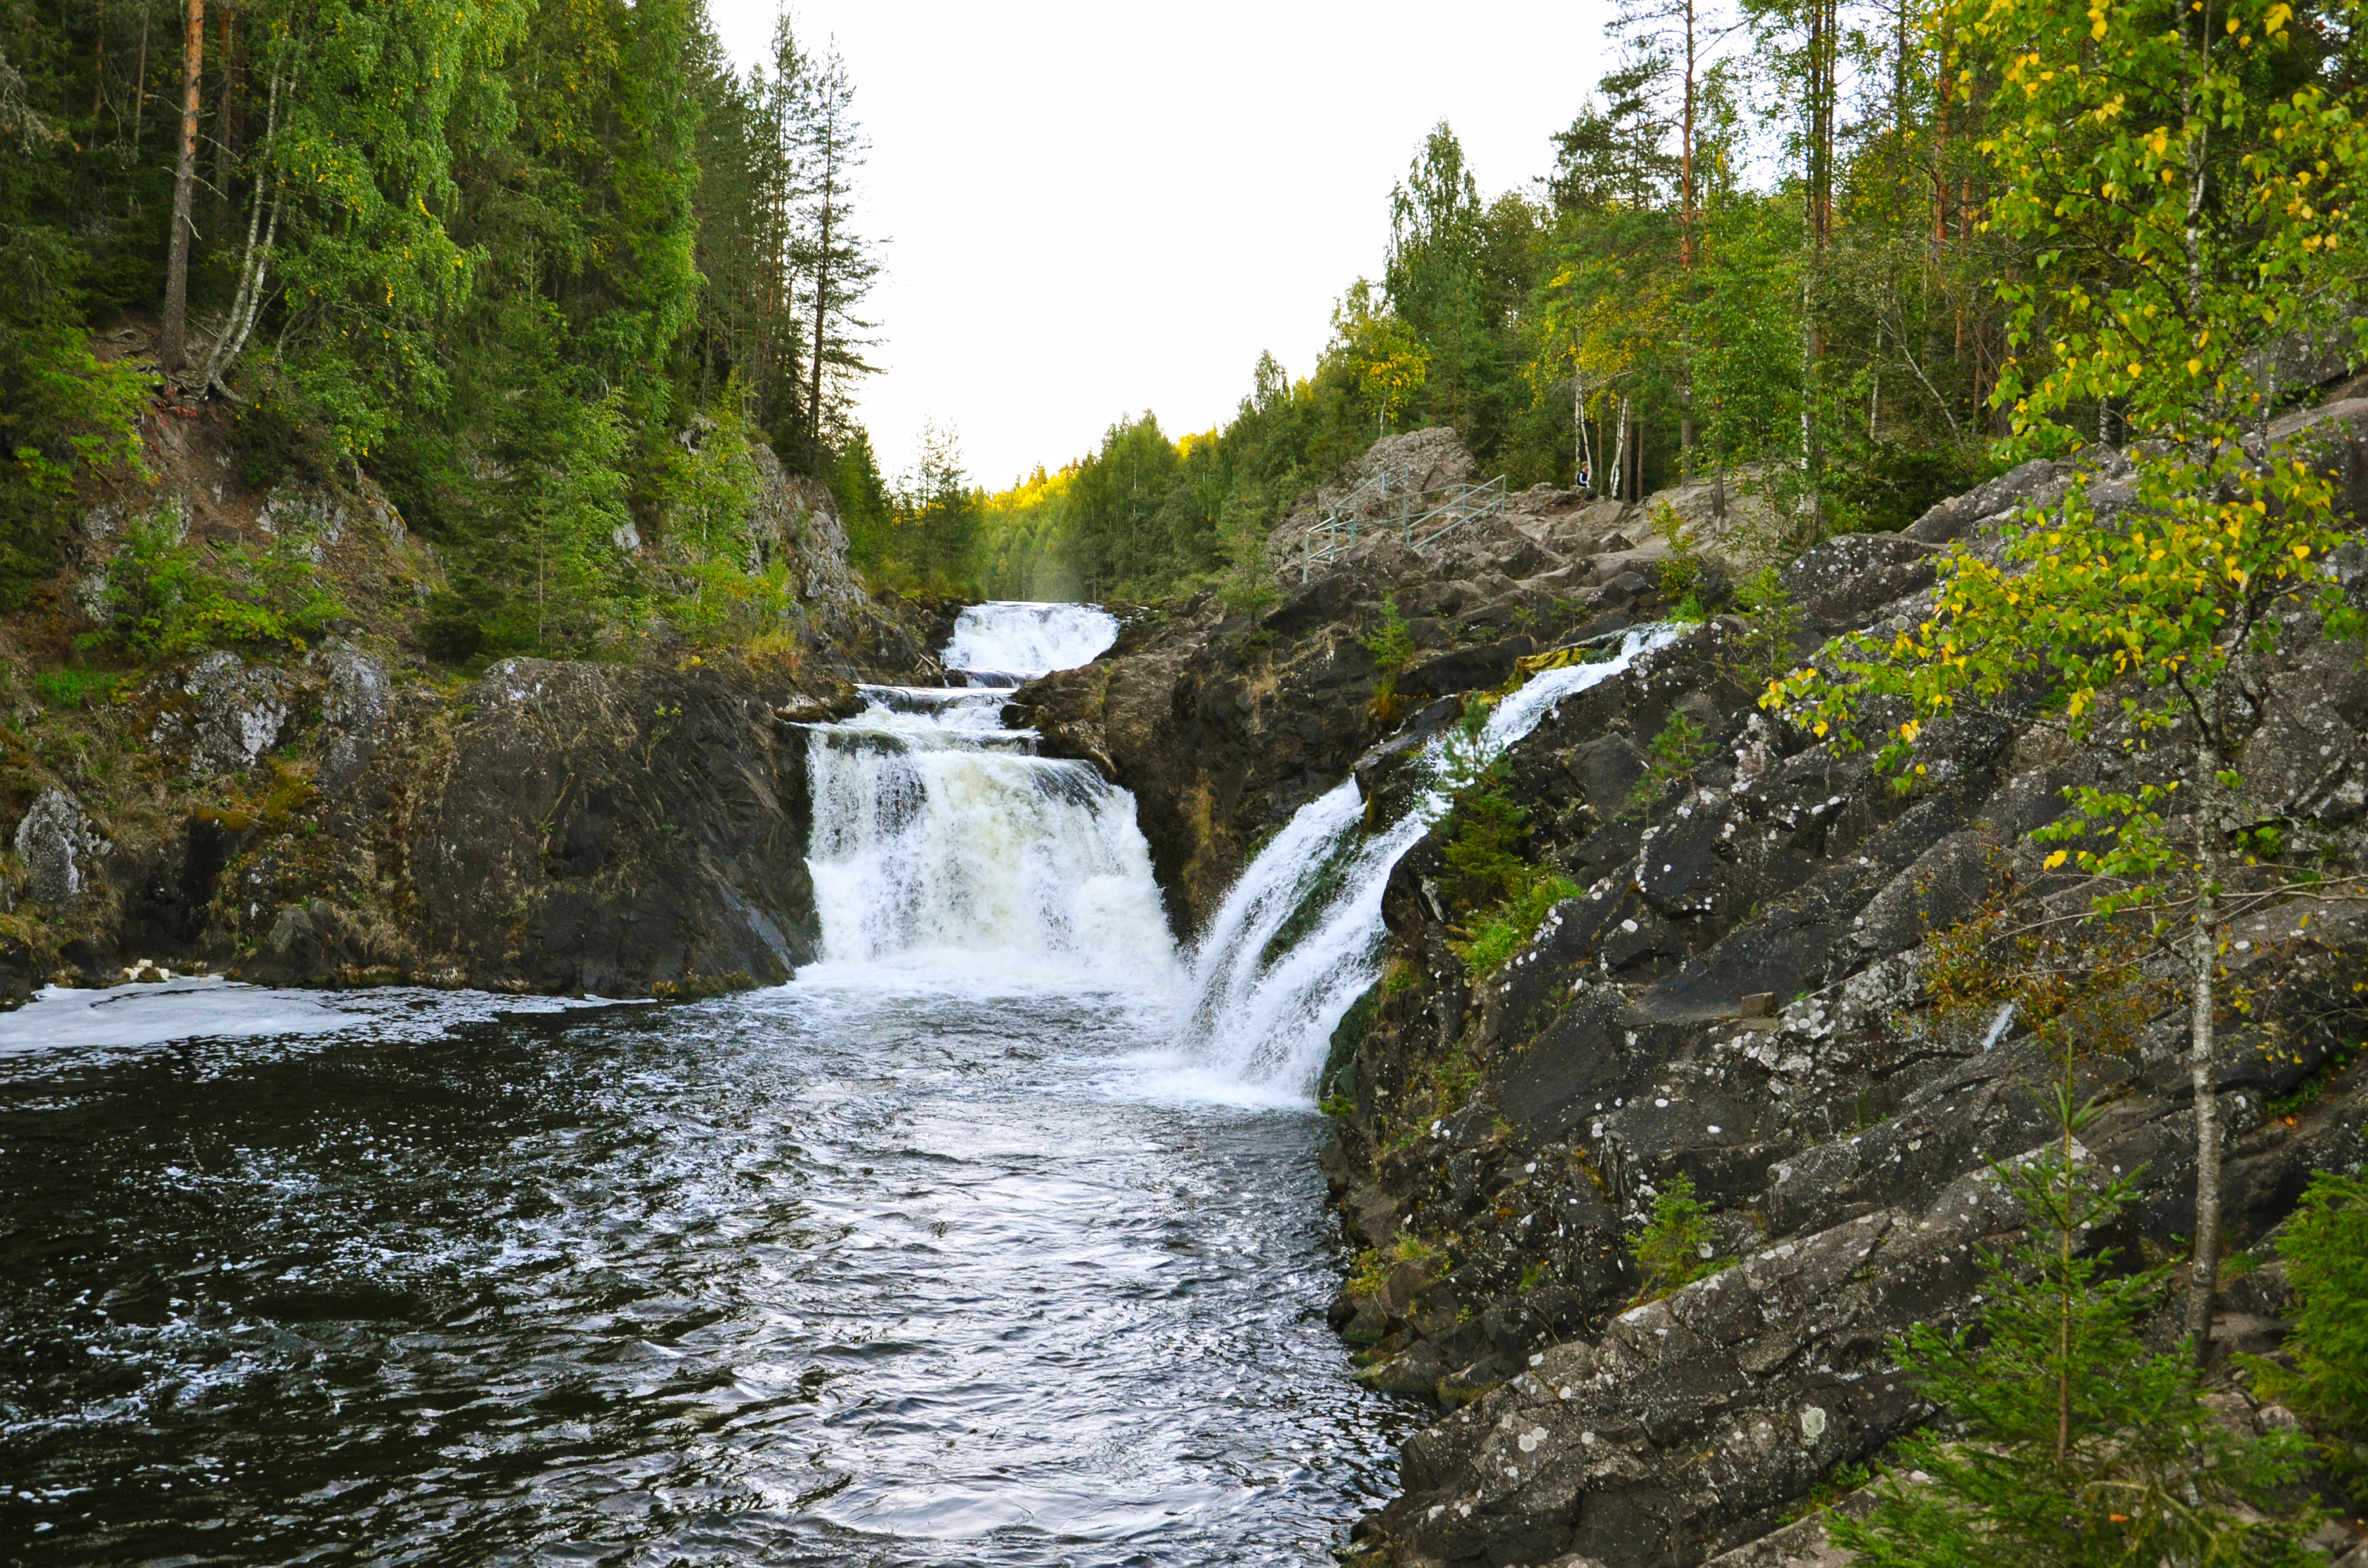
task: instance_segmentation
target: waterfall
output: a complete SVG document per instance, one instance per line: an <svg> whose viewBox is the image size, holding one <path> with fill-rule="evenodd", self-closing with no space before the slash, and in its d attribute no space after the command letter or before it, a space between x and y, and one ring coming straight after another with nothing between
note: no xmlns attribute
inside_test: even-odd
<svg viewBox="0 0 2368 1568"><path fill-rule="evenodd" d="M973 687L1013 687L1034 676L1086 665L1115 642L1120 628L1116 618L1097 607L1061 603L996 601L965 608L941 656L946 667L965 672Z"/></svg>
<svg viewBox="0 0 2368 1568"><path fill-rule="evenodd" d="M808 858L824 933L824 971L948 975L991 983L1044 983L1161 990L1182 978L1129 792L1109 783L1090 765L1035 756L1033 733L1004 729L999 714L1007 693L990 688L860 687L867 708L845 722L813 726L807 743L814 813ZM946 652L945 664L995 687L1091 659L1116 637L1116 619L1090 606L988 603L964 610Z"/></svg>
<svg viewBox="0 0 2368 1568"><path fill-rule="evenodd" d="M1340 1017L1378 976L1382 896L1390 871L1446 805L1434 789L1397 820L1369 835L1353 780L1303 806L1244 870L1196 945L1188 974L1169 937L1132 795L1086 764L1036 756L1034 733L1002 726L1006 686L1090 660L1116 640L1118 621L1094 606L990 602L962 612L943 659L974 684L962 689L864 686L865 710L842 722L812 726L808 744L814 814L808 858L824 934L824 960L801 975L1088 986L1186 998L1178 1063L1193 1095L1284 1102L1305 1096ZM1633 631L1611 659L1541 673L1496 706L1481 736L1490 756L1520 741L1563 699L1622 672L1679 630L1658 626ZM1404 764L1437 775L1443 749L1437 741Z"/></svg>
<svg viewBox="0 0 2368 1568"><path fill-rule="evenodd" d="M1379 976L1383 894L1391 869L1425 834L1446 802L1430 790L1403 817L1369 835L1362 831L1363 805L1353 779L1302 807L1244 871L1202 935L1191 965L1192 1007L1186 1033L1187 1049L1215 1074L1304 1093L1310 1087L1342 1015ZM1611 660L1543 672L1497 705L1481 734L1483 753L1493 756L1525 737L1559 701L1628 669L1641 653L1674 640L1681 628L1656 625L1632 631ZM1436 777L1444 751L1436 742L1399 766L1421 767Z"/></svg>

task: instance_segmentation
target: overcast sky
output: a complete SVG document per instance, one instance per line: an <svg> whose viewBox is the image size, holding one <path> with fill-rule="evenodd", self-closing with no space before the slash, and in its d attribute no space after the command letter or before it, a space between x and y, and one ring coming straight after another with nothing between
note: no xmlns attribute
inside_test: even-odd
<svg viewBox="0 0 2368 1568"><path fill-rule="evenodd" d="M1387 231L1387 195L1433 122L1448 119L1463 142L1486 198L1529 182L1551 167L1550 133L1567 125L1608 60L1601 4L1215 1L1179 9L1139 5L918 0L804 0L791 10L809 46L835 40L856 87L855 109L873 145L860 193L860 229L883 240L884 275L869 305L883 337L861 409L885 470L903 471L925 418L955 429L973 478L998 489L1033 467L1084 455L1120 415L1152 408L1170 436L1221 424L1246 391L1259 350L1271 349L1293 376L1308 374L1327 334L1331 302L1354 278L1379 274ZM764 55L774 0L711 0L725 41L744 66Z"/></svg>

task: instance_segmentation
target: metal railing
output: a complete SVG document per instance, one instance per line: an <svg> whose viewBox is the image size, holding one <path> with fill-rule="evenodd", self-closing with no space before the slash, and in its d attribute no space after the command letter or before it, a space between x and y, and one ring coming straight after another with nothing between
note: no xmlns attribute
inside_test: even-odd
<svg viewBox="0 0 2368 1568"><path fill-rule="evenodd" d="M1426 489L1393 488L1386 472L1368 479L1330 508L1325 517L1304 529L1302 538L1302 580L1307 581L1315 563L1338 562L1365 533L1394 532L1406 547L1419 551L1475 519L1501 514L1507 506L1506 480L1502 474L1481 483L1465 483Z"/></svg>

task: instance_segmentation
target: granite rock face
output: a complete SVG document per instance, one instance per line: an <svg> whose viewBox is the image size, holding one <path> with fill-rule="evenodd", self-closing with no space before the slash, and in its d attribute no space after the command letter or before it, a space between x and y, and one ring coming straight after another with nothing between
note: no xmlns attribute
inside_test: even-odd
<svg viewBox="0 0 2368 1568"><path fill-rule="evenodd" d="M96 863L109 846L76 801L63 790L52 788L44 790L18 824L13 839L24 870L24 890L28 897L46 905L63 905L85 890L94 876Z"/></svg>
<svg viewBox="0 0 2368 1568"><path fill-rule="evenodd" d="M1997 907L2077 915L2086 891L2048 869L2030 833L2065 814L2068 785L2172 781L2184 756L2111 725L2077 749L2030 710L1998 710L1928 726L1909 788L1759 711L1766 679L1835 635L1923 619L1944 548L1992 554L2017 510L2083 483L2100 511L2130 504L2126 468L2109 453L2087 462L2033 462L1937 506L1902 534L1835 538L1792 561L1782 574L1800 623L1782 647L1738 616L1717 616L1558 707L1508 756L1507 790L1530 814L1525 853L1577 885L1515 958L1474 986L1464 977L1444 840L1435 832L1399 861L1383 901L1391 974L1344 1022L1323 1089L1342 1114L1325 1165L1351 1240L1374 1255L1332 1309L1373 1387L1435 1398L1447 1414L1406 1447L1402 1494L1357 1528L1363 1560L1397 1564L1624 1568L1831 1562L1820 1533L1786 1524L1813 1487L1930 1416L1898 1376L1889 1346L1912 1324L1964 1325L1978 1314L1979 1248L2009 1240L2021 1220L1988 1169L2043 1142L2052 1058L2024 1019L1989 1008L1932 1006L1937 937ZM1182 927L1204 918L1261 831L1349 777L1377 823L1404 810L1403 758L1534 649L1568 648L1660 613L1658 540L1623 517L1543 494L1430 554L1370 538L1256 617L1206 603L1131 632L1104 660L1019 691L1018 713L1133 789ZM2368 1067L2338 1068L2368 938L2368 903L2335 899L2309 908L2257 907L2232 932L2232 960L2255 988L2250 1012L2224 1021L2218 1085L2232 1241L2253 1248L2286 1216L2310 1173L2368 1157ZM2243 820L2281 824L2295 851L2351 866L2368 858L2368 682L2357 653L2296 621L2279 655L2250 658ZM2097 1243L2128 1257L2177 1246L2192 1224L2193 1154L2183 1010L2166 991L2079 1071L2112 1108L2087 1135L2083 1158L2142 1175L2139 1204ZM1708 1204L1716 1275L1644 1305L1629 1246L1657 1197L1681 1176ZM2336 403L2273 430L2334 474L2357 516L2368 406ZM1407 619L1419 651L1384 717L1366 645L1386 597ZM2273 1344L2274 1312L2230 1299L2218 1346ZM1702 739L1691 766L1649 767L1679 719ZM2368 551L2336 562L2353 598L2368 603ZM2316 1084L2307 1112L2268 1111Z"/></svg>
<svg viewBox="0 0 2368 1568"><path fill-rule="evenodd" d="M779 983L818 954L820 934L803 856L809 818L803 732L779 721L768 695L720 678L518 659L495 666L483 681L477 711L453 733L441 758L404 792L401 853L418 912L409 934L424 965L527 989L639 994L655 984L690 987Z"/></svg>

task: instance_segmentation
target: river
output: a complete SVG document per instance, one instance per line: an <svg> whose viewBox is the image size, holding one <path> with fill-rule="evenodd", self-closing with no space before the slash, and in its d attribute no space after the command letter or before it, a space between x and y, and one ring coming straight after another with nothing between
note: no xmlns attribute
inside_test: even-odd
<svg viewBox="0 0 2368 1568"><path fill-rule="evenodd" d="M1374 976L1381 881L1419 824L1361 835L1351 785L1304 808L1246 872L1197 954L1169 941L1131 799L1083 764L1048 760L1000 724L1001 689L1026 673L1089 660L1117 627L1085 607L1004 605L968 611L947 656L981 684L962 691L870 688L863 714L809 733L824 957L784 987L669 1007L409 991L290 994L200 981L46 994L0 1026L0 1560L28 1564L1317 1564L1395 1484L1395 1449L1417 1411L1360 1389L1324 1314L1348 1262L1323 1202L1311 1085L1332 1024ZM1540 676L1489 722L1492 744L1510 744L1557 699L1626 664Z"/></svg>

